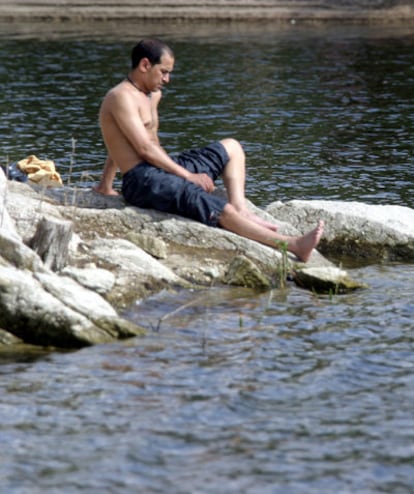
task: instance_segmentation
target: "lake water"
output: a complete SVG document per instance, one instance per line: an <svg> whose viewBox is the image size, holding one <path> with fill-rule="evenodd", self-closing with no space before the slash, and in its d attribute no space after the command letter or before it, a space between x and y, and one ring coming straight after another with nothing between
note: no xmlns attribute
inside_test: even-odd
<svg viewBox="0 0 414 494"><path fill-rule="evenodd" d="M414 477L414 264L375 263L368 266L352 263L350 274L368 284L369 289L342 296L320 297L292 286L262 294L240 289L214 288L202 292L162 292L129 308L125 316L149 328L144 338L68 352L2 350L0 354L0 491L19 494L56 493L284 493L413 493ZM248 164L247 196L261 207L277 199L341 199L414 207L413 184L414 154L414 35L410 31L352 27L318 28L266 26L259 30L232 25L230 29L196 26L193 33L173 25L161 31L174 48L178 60L161 105L161 140L170 152L229 136L237 137L245 147ZM2 91L0 162L13 162L32 154L54 160L65 181L83 187L97 180L105 155L96 121L99 103L106 90L127 74L131 46L143 34L160 34L160 27L140 26L126 28L99 26L100 32L63 25L42 31L10 25L0 30L0 76Z"/></svg>

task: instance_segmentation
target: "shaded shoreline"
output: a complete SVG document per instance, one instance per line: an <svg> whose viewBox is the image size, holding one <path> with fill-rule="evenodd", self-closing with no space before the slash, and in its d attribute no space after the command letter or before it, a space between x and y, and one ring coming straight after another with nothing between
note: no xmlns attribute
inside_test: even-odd
<svg viewBox="0 0 414 494"><path fill-rule="evenodd" d="M364 26L358 23L348 23L325 22L320 24L314 23L266 21L203 21L198 20L188 21L161 21L157 22L143 21L132 22L128 19L117 21L98 21L94 22L76 21L61 22L57 21L45 22L35 22L17 21L5 22L0 16L0 38L7 39L30 39L34 38L44 40L62 39L83 40L128 41L135 42L137 38L145 36L156 36L171 40L177 40L192 37L196 37L200 39L213 37L225 39L229 37L275 35L287 38L306 34L312 37L316 35L329 38L350 37L384 38L388 37L399 38L414 35L414 23L370 24Z"/></svg>
<svg viewBox="0 0 414 494"><path fill-rule="evenodd" d="M274 33L276 29L279 34L294 35L298 29L332 35L335 29L341 31L366 30L370 35L379 36L387 35L404 36L414 32L414 0L377 0L373 2L369 0L280 0L206 0L199 2L192 0L161 0L151 3L134 0L119 0L115 4L110 0L101 0L93 4L88 0L69 1L65 0L0 0L0 36L44 39L63 38L76 38L135 39L142 36L155 35L165 38L247 35Z"/></svg>
<svg viewBox="0 0 414 494"><path fill-rule="evenodd" d="M412 0L377 1L321 0L317 2L310 0L261 0L260 2L252 0L211 0L200 2L192 0L159 0L153 3L127 0L119 0L115 3L108 0L102 0L93 4L87 0L68 1L38 0L0 0L0 22L23 23L53 22L64 23L90 23L92 28L94 23L120 22L169 23L191 24L195 22L203 24L230 24L234 22L250 23L296 23L315 24L332 23L347 24L351 23L388 25L393 24L410 24L414 18L414 4Z"/></svg>

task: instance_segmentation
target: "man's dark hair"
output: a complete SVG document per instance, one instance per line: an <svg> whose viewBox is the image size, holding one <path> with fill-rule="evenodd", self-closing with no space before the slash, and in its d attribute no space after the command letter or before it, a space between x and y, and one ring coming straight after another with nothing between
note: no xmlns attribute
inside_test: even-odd
<svg viewBox="0 0 414 494"><path fill-rule="evenodd" d="M131 56L131 61L132 69L136 68L140 62L143 58L147 58L152 65L158 64L161 62L161 58L164 53L168 53L172 57L174 56L172 51L170 47L160 40L156 39L147 38L142 40L132 49Z"/></svg>

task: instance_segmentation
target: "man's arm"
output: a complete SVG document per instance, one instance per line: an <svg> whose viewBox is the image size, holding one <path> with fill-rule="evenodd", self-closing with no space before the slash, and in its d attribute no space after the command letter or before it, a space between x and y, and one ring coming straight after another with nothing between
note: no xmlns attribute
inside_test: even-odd
<svg viewBox="0 0 414 494"><path fill-rule="evenodd" d="M105 162L102 175L99 183L95 186L93 188L94 191L105 195L120 195L117 191L113 189L113 182L117 171L117 167L115 163L109 155L108 155Z"/></svg>
<svg viewBox="0 0 414 494"><path fill-rule="evenodd" d="M210 177L206 174L195 174L190 172L173 161L159 143L158 138L154 139L151 131L145 125L146 120L155 120L154 124L158 127L158 115L155 107L151 107L149 114L145 115L145 109L143 106L138 113L136 106L136 100L131 100L127 93L112 95L116 101L110 101L111 114L117 125L129 143L141 159L148 162L157 167L195 183L202 187L205 191L210 192L214 190L214 184Z"/></svg>

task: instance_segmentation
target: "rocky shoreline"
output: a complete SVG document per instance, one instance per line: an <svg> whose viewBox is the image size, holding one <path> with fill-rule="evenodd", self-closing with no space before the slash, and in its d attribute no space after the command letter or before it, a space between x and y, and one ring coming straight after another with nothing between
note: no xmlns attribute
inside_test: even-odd
<svg viewBox="0 0 414 494"><path fill-rule="evenodd" d="M380 206L332 201L293 201L286 203L274 202L263 210L249 204L255 212L277 223L282 233L294 234L309 230L319 218L325 220L326 228L323 239L308 263L304 264L288 253L281 252L217 228L211 228L184 218L128 206L121 197L103 197L90 190L64 187L46 188L8 180L0 170L0 344L17 344L23 342L35 345L74 348L140 335L145 330L119 316L119 312L133 302L165 289L204 289L215 286L231 285L248 287L253 290L267 290L281 285L289 278L302 287L320 293L339 293L364 287L327 258L343 255L366 261L400 260L411 262L414 258L414 210L399 206ZM43 223L64 228L68 235L68 249L58 269L48 259L53 241L39 254L33 246L33 240Z"/></svg>
<svg viewBox="0 0 414 494"><path fill-rule="evenodd" d="M208 0L197 2L193 0L159 0L155 2L145 2L137 0L120 0L114 3L109 0L92 3L86 0L78 0L74 2L66 0L0 0L0 20L7 21L42 22L123 21L127 20L131 22L142 21L159 22L184 21L218 22L261 22L266 21L315 23L320 22L388 23L409 23L414 18L414 5L412 0L375 0L321 0L317 2L310 0Z"/></svg>

